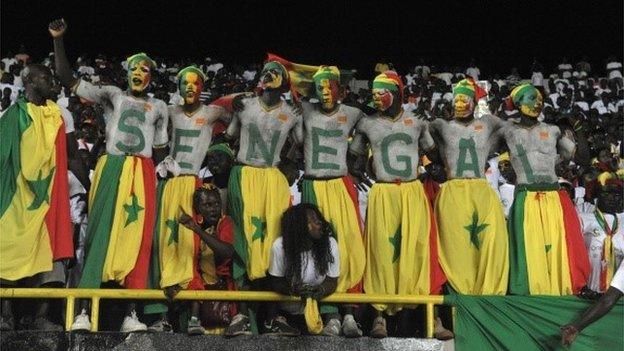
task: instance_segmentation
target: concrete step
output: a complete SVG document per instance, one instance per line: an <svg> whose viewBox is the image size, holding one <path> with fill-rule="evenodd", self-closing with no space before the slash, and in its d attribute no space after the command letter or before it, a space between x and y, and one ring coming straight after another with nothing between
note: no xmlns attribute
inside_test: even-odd
<svg viewBox="0 0 624 351"><path fill-rule="evenodd" d="M374 339L365 337L355 339L322 337L321 336L282 337L265 335L240 337L230 339L213 335L193 336L177 333L138 333L128 334L116 332L79 333L23 331L0 332L0 349L4 351L20 351L24 350L35 351L101 351L105 350L128 351L199 351L212 350L236 351L279 350L372 351L453 351L453 342L444 342L433 339L397 338Z"/></svg>

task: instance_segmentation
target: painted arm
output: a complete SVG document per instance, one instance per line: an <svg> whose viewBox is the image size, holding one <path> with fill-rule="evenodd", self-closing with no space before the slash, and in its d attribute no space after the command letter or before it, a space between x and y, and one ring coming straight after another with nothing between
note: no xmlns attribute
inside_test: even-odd
<svg viewBox="0 0 624 351"><path fill-rule="evenodd" d="M53 38L55 59L56 74L64 87L73 88L78 81L78 79L74 78L65 50L63 37L67 29L67 26L63 18L58 20L55 20L50 23L48 29Z"/></svg>
<svg viewBox="0 0 624 351"><path fill-rule="evenodd" d="M200 237L201 240L213 251L216 262L222 262L226 260L231 258L234 254L234 249L232 245L226 242L220 240L216 237L207 233L196 223L192 219L188 214L183 211L179 218L179 223L183 225L187 228L191 230Z"/></svg>

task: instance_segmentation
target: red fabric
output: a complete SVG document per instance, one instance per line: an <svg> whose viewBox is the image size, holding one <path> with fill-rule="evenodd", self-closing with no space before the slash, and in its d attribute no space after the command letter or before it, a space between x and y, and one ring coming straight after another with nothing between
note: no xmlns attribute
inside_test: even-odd
<svg viewBox="0 0 624 351"><path fill-rule="evenodd" d="M435 199L439 191L440 187L438 183L429 177L427 177L423 183L424 190L430 204L433 209L435 203Z"/></svg>
<svg viewBox="0 0 624 351"><path fill-rule="evenodd" d="M213 137L222 133L227 129L227 125L223 122L219 120L218 120L214 122L213 127L212 135Z"/></svg>
<svg viewBox="0 0 624 351"><path fill-rule="evenodd" d="M284 66L287 70L291 70L292 68L292 63L289 61L277 55L271 53L267 53L267 56L265 62L275 61L278 62Z"/></svg>
<svg viewBox="0 0 624 351"><path fill-rule="evenodd" d="M217 238L222 241L232 245L234 242L234 224L232 220L229 216L224 216L219 222L217 226ZM232 258L231 258L224 261L220 264L215 267L216 274L221 277L225 277L228 282L228 290L232 279L231 266L232 268Z"/></svg>
<svg viewBox="0 0 624 351"><path fill-rule="evenodd" d="M144 225L141 245L134 269L126 277L124 286L129 289L146 289L147 285L153 233L155 224L156 210L156 181L154 165L151 159L147 158L139 158L142 163L142 172L144 184L145 203L144 207Z"/></svg>
<svg viewBox="0 0 624 351"><path fill-rule="evenodd" d="M578 293L582 287L586 285L590 272L590 265L588 256L581 230L581 225L575 208L570 199L568 193L562 189L558 191L562 208L565 228L565 232L570 274L570 278L574 295Z"/></svg>
<svg viewBox="0 0 624 351"><path fill-rule="evenodd" d="M65 126L63 122L57 133L55 145L56 169L50 199L50 206L45 218L45 223L48 230L53 257L54 261L74 257L73 230L71 223L69 199L68 174Z"/></svg>
<svg viewBox="0 0 624 351"><path fill-rule="evenodd" d="M429 239L430 261L430 294L440 294L442 291L442 287L447 280L447 279L442 269L439 261L437 245L437 224L433 208L433 206L429 206L428 210L431 224L430 227Z"/></svg>
<svg viewBox="0 0 624 351"><path fill-rule="evenodd" d="M199 236L193 233L194 237L194 250L193 271L193 277L188 286L187 285L187 290L205 290L204 287L200 272L200 266L199 262L200 256L200 240ZM195 187L196 189L202 186L202 181L199 177L195 176ZM194 214L195 220L197 220L198 214Z"/></svg>

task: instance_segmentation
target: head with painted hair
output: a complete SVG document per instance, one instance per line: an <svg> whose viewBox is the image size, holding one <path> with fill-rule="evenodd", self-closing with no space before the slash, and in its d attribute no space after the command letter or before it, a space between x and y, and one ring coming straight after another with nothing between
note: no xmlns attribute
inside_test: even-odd
<svg viewBox="0 0 624 351"><path fill-rule="evenodd" d="M276 61L270 61L266 62L261 72L260 78L260 82L263 89L268 90L279 90L285 93L289 88L289 74L287 70L284 65Z"/></svg>
<svg viewBox="0 0 624 351"><path fill-rule="evenodd" d="M198 102L203 89L206 78L203 72L195 66L188 66L179 71L177 75L178 85L179 91L186 105L192 105Z"/></svg>
<svg viewBox="0 0 624 351"><path fill-rule="evenodd" d="M480 87L476 83L471 77L460 81L453 87L453 96L454 118L466 118L472 116L477 102L481 98L485 95L485 91Z"/></svg>
<svg viewBox="0 0 624 351"><path fill-rule="evenodd" d="M395 109L397 106L401 106L403 102L403 84L399 75L394 71L385 71L374 78L372 87L373 101L374 108L381 112Z"/></svg>
<svg viewBox="0 0 624 351"><path fill-rule="evenodd" d="M152 71L156 66L155 62L150 57L144 53L138 53L127 58L126 60L128 69L127 73L128 85L129 88L132 93L143 93L149 85L151 81L151 75Z"/></svg>
<svg viewBox="0 0 624 351"><path fill-rule="evenodd" d="M516 87L511 91L510 98L513 104L522 114L532 118L537 118L540 114L543 107L543 97L537 88L530 84L523 84Z"/></svg>
<svg viewBox="0 0 624 351"><path fill-rule="evenodd" d="M340 72L336 66L321 66L313 76L315 87L316 95L320 102L323 110L328 111L332 111L335 107L340 97Z"/></svg>

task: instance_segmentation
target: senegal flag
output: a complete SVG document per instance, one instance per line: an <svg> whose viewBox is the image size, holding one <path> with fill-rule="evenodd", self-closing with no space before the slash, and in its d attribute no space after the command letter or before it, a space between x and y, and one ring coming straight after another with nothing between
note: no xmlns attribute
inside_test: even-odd
<svg viewBox="0 0 624 351"><path fill-rule="evenodd" d="M38 273L52 270L53 260L73 257L73 239L69 211L69 199L65 131L59 107L49 99L43 106L38 106L26 101L23 97L19 97L16 103L9 108L0 119L0 278L12 281L31 276Z"/></svg>

